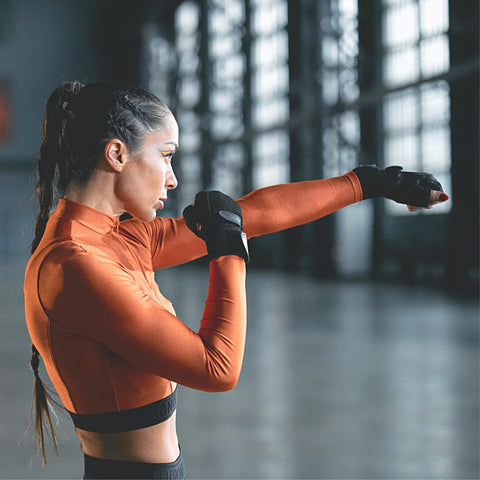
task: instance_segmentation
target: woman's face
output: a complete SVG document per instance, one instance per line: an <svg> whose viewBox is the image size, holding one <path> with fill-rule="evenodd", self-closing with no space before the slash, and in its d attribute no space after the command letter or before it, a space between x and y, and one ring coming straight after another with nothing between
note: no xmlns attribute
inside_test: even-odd
<svg viewBox="0 0 480 480"><path fill-rule="evenodd" d="M168 191L177 187L177 180L173 171L171 161L178 147L178 126L172 115L170 123L159 131L147 134L142 147L138 151L128 153L124 168L117 181L115 194L122 203L125 210L134 217L146 222L152 222L156 216L156 210L164 208Z"/></svg>

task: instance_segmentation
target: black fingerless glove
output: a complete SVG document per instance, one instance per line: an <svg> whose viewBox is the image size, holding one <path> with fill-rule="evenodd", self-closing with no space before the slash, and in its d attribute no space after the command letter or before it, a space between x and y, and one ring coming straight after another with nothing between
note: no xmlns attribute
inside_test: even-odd
<svg viewBox="0 0 480 480"><path fill-rule="evenodd" d="M188 227L192 231L206 242L209 260L224 255L237 255L243 258L247 263L249 260L249 255L246 235L243 231L243 223L241 207L236 201L219 191L202 191L197 194L195 198L195 204L187 206L183 212L183 216Z"/></svg>
<svg viewBox="0 0 480 480"><path fill-rule="evenodd" d="M420 207L428 207L430 200L430 195L432 190L443 191L441 184L437 181L433 175L421 172L405 172L401 166L394 166L383 169L373 166L359 166L353 170L359 179L362 189L364 199L379 197L385 197L393 200L399 203Z"/></svg>

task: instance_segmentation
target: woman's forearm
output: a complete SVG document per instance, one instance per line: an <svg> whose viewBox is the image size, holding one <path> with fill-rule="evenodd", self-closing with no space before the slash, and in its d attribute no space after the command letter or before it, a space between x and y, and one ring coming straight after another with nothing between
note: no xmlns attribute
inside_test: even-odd
<svg viewBox="0 0 480 480"><path fill-rule="evenodd" d="M348 205L358 202L363 199L361 185L355 173L349 172L345 175L328 179L308 181L277 185L256 190L238 200L243 212L244 229L248 237L254 237L287 229L313 221L330 214Z"/></svg>

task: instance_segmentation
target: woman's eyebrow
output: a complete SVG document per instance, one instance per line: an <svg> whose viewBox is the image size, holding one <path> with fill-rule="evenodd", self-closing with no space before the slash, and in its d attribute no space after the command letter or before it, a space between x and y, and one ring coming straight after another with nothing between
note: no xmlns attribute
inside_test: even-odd
<svg viewBox="0 0 480 480"><path fill-rule="evenodd" d="M173 145L175 150L179 149L178 148L178 146L176 142L172 141L168 142L166 142L163 144L168 145Z"/></svg>

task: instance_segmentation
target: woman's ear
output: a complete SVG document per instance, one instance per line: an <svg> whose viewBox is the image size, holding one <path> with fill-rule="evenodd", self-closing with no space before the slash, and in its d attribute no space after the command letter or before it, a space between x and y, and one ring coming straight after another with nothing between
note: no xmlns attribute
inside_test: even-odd
<svg viewBox="0 0 480 480"><path fill-rule="evenodd" d="M104 149L104 156L106 161L113 170L117 172L121 172L125 165L126 161L127 149L125 143L118 139L113 139L108 141Z"/></svg>

